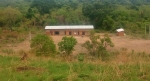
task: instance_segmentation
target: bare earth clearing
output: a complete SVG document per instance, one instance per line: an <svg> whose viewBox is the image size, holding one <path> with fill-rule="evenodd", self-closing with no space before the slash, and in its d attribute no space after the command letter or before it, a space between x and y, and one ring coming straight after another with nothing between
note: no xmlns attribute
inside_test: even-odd
<svg viewBox="0 0 150 81"><path fill-rule="evenodd" d="M127 48L128 51L134 50L136 52L141 52L145 51L146 53L150 53L150 49L149 51L150 45L150 40L138 39L132 39L128 36L117 36L114 34L109 35L111 36L112 42L113 42L115 46L113 48L109 48L109 50L120 50L122 48ZM81 46L87 39L88 41L88 37L86 36L83 37L79 36L75 36L75 38L76 38L78 42L76 46L75 45L75 49L73 53L73 54L77 54L83 52L83 53L87 53L87 50ZM31 41L27 40L14 46L13 45L9 45L9 47L4 47L8 49L10 49L8 48L12 49L16 52L21 50L28 51L30 50L30 42ZM52 36L53 39L56 45L59 43L57 42L60 42L63 36ZM103 35L102 33L101 35Z"/></svg>
<svg viewBox="0 0 150 81"><path fill-rule="evenodd" d="M130 37L126 36L117 36L114 34L109 35L111 36L112 42L113 42L115 46L113 48L109 48L109 50L119 50L123 48L125 48L129 51L135 50L133 51L137 52L143 52L143 51L147 53L150 53L150 49L149 51L150 45L150 40L138 39L131 39ZM86 36L84 37L78 36L74 37L76 38L78 42L76 46L75 45L75 49L74 53L76 53L74 54L83 52L86 53L87 51L87 50L81 46L85 41L89 40L90 39ZM61 40L62 36L53 36L53 38L55 42L56 45L60 40ZM103 34L100 35L103 36Z"/></svg>

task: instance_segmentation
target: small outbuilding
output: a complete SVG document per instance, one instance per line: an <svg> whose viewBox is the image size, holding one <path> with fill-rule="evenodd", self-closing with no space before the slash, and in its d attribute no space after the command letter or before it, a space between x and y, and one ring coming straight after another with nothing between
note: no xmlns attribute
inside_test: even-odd
<svg viewBox="0 0 150 81"><path fill-rule="evenodd" d="M124 35L124 30L125 29L121 28L116 30L117 34L117 36L124 36L125 34Z"/></svg>
<svg viewBox="0 0 150 81"><path fill-rule="evenodd" d="M82 35L88 35L90 30L94 29L94 26L92 25L68 25L64 26L47 26L45 27L46 33L46 34L51 35L71 35L75 36Z"/></svg>

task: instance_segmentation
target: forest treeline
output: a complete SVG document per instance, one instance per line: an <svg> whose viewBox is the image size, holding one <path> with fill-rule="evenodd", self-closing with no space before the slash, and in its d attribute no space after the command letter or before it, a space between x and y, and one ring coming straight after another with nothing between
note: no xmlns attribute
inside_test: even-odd
<svg viewBox="0 0 150 81"><path fill-rule="evenodd" d="M1 28L13 30L14 28L21 27L28 27L26 28L35 27L43 27L46 25L84 25L93 24L96 30L97 29L105 30L109 31L113 31L117 28L123 27L124 28L133 32L144 32L144 28L150 24L150 0L0 0L0 26Z"/></svg>

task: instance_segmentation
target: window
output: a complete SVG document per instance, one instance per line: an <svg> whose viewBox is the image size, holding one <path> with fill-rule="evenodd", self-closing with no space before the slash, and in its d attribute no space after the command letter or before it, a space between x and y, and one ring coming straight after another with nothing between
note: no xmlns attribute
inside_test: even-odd
<svg viewBox="0 0 150 81"><path fill-rule="evenodd" d="M70 36L72 34L70 30L69 33Z"/></svg>
<svg viewBox="0 0 150 81"><path fill-rule="evenodd" d="M82 35L85 35L85 32L83 30Z"/></svg>
<svg viewBox="0 0 150 81"><path fill-rule="evenodd" d="M55 35L59 35L59 31L55 31Z"/></svg>

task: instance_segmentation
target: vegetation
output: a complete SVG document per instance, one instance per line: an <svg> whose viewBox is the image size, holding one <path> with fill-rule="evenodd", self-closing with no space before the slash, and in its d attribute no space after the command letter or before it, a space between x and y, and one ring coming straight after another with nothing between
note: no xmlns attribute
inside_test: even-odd
<svg viewBox="0 0 150 81"><path fill-rule="evenodd" d="M90 53L91 55L99 58L100 57L103 61L106 56L107 58L108 51L107 53L107 48L108 46L113 47L114 45L111 40L109 36L106 34L105 33L104 37L100 37L99 35L95 35L95 32L93 31L91 31L89 37L90 40L86 41L83 45L83 47L84 47L89 51L89 55Z"/></svg>
<svg viewBox="0 0 150 81"><path fill-rule="evenodd" d="M110 60L112 61L107 62L107 63L96 60L92 61L87 57L84 62L80 62L76 61L68 62L64 61L57 57L57 61L56 59L48 58L42 57L44 58L34 57L31 56L30 59L29 59L25 61L20 61L19 57L11 56L1 56L0 54L0 80L3 81L13 80L18 81L22 80L25 81L40 81L38 80L45 81L84 81L82 80L91 81L115 81L119 80L120 81L149 81L150 79L150 72L149 74L150 68L150 58L149 54L143 53L135 53L134 51L130 52L128 52L123 49L117 52L116 51L115 57ZM121 55L124 58L119 59Z"/></svg>
<svg viewBox="0 0 150 81"><path fill-rule="evenodd" d="M67 36L63 37L61 42L58 43L59 49L62 53L64 51L67 55L71 54L71 53L74 49L75 44L76 46L77 41L73 36L71 37L65 37Z"/></svg>
<svg viewBox="0 0 150 81"><path fill-rule="evenodd" d="M37 56L42 55L48 56L51 55L55 54L56 50L56 47L52 38L46 35L40 34L36 35L33 39L32 37L31 44L31 48L33 51L34 52L35 52Z"/></svg>
<svg viewBox="0 0 150 81"><path fill-rule="evenodd" d="M13 28L20 27L24 27L28 28L35 27L43 27L46 25L76 25L81 24L79 25L86 24L93 24L95 28L95 29L102 30L113 31L117 28L118 28L122 27L126 29L126 33L133 35L136 33L142 35L144 34L145 26L148 26L150 21L150 16L149 14L150 10L149 8L150 4L149 0L98 0L62 0L64 1L58 0L13 0L5 2L7 1L0 0L0 16L1 14L0 22L0 26L4 29L8 29L13 30Z"/></svg>
<svg viewBox="0 0 150 81"><path fill-rule="evenodd" d="M83 45L89 52L90 55L84 53L80 53L77 55L69 57L67 61L62 58L58 56L54 57L36 57L27 52L21 49L20 52L16 52L17 47L16 44L21 42L28 38L29 31L33 37L31 41L31 48L33 52L38 56L50 56L56 54L56 46L52 38L46 35L38 34L40 30L40 34L45 25L72 25L93 24L96 30L97 31L101 30L114 32L116 28L122 28L126 29L126 33L135 36L133 37L142 36L143 38L147 37L145 31L148 32L148 28L150 23L150 0L7 0L0 0L0 46L1 50L0 59L0 81L150 81L150 54L147 54L144 52L137 53L133 50L129 51L125 48L121 48L121 50L116 50L109 52L107 51L107 47L112 47L114 46L110 38L107 34L103 36L96 35L92 30L89 37L90 40L85 42ZM78 41L73 37L63 37L61 42L57 43L60 51L65 51L66 55L70 55L74 47ZM23 53L30 56L26 56L26 59L22 60L20 58ZM111 59L107 60L107 59L108 54ZM106 59L107 61L102 61Z"/></svg>

